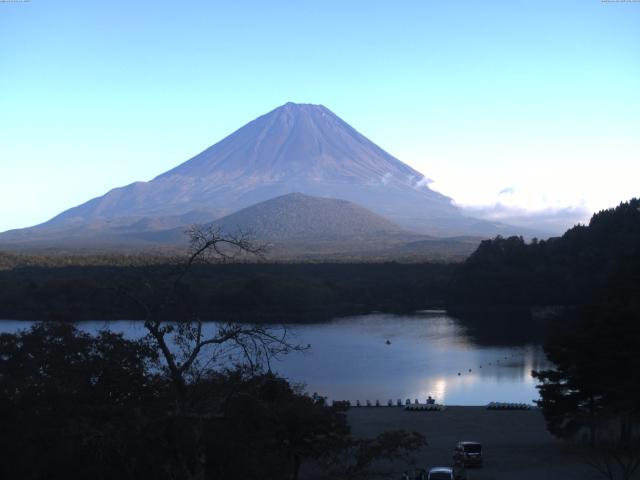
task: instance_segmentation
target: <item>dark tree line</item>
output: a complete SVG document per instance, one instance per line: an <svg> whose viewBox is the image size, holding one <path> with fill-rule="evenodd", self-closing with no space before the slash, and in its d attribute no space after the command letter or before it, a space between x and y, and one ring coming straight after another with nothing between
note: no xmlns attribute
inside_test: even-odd
<svg viewBox="0 0 640 480"><path fill-rule="evenodd" d="M505 305L520 306L543 305L582 305L588 303L610 302L613 298L626 303L639 303L640 275L640 199L634 199L615 208L595 213L587 226L574 226L561 237L527 243L520 237L498 238L483 241L475 252L455 271L449 290L449 303L453 305Z"/></svg>
<svg viewBox="0 0 640 480"><path fill-rule="evenodd" d="M183 285L190 290L192 306L206 319L228 318L241 321L264 322L301 322L326 320L339 315L363 314L372 311L404 312L443 304L453 266L446 264L329 264L226 263L222 264L196 264ZM0 271L0 318L68 321L94 319L144 319L144 313L135 302L121 299L118 290L124 280L133 282L142 277L168 282L176 266L169 264L165 264L136 265L46 267L42 266L18 267ZM172 305L174 315L188 315L181 305Z"/></svg>

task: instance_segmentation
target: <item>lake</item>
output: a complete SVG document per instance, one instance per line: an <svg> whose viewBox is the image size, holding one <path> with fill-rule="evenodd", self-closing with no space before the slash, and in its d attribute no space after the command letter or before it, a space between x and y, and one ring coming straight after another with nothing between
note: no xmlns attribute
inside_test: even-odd
<svg viewBox="0 0 640 480"><path fill-rule="evenodd" d="M460 322L442 311L425 311L411 315L374 314L336 319L325 323L286 326L298 344L312 346L307 352L290 354L272 364L272 368L292 382L304 383L306 391L326 396L331 400L378 401L385 405L389 399L418 399L422 404L429 394L439 403L451 405L483 405L493 401L526 403L530 404L539 397L530 371L549 367L540 345L492 346L477 343ZM133 321L94 321L77 323L83 330L96 331L107 327L114 331L123 332L130 338L137 338L145 333L142 323ZM0 324L0 332L12 332L29 326L30 322L3 320Z"/></svg>

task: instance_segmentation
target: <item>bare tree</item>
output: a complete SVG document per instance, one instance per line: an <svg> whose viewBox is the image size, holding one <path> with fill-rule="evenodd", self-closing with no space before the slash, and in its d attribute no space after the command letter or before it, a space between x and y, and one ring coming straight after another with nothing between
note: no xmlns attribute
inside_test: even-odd
<svg viewBox="0 0 640 480"><path fill-rule="evenodd" d="M190 308L186 278L199 263L225 262L246 256L263 257L266 247L254 243L248 233L240 232L235 235L226 235L217 227L192 226L187 232L190 239L190 247L187 256L174 259L168 274L170 280L149 277L137 280L138 284L134 287L121 289L122 293L138 305L144 313L144 326L163 359L167 374L175 391L175 415L182 420L194 447L190 458L186 459L174 476L178 478L201 480L205 478L206 452L204 437L204 423L210 414L210 410L195 407L190 388L205 374L235 361L244 364L250 372L257 372L266 366L270 371L271 359L293 351L300 351L305 349L291 342L290 337L285 327L275 329L265 325L230 322L205 323L194 309ZM175 311L176 304L180 306L179 311L188 313L181 319L170 318L169 312Z"/></svg>
<svg viewBox="0 0 640 480"><path fill-rule="evenodd" d="M201 264L233 261L245 256L262 258L266 251L265 245L254 243L250 233L239 230L237 234L224 234L219 227L194 225L186 231L191 243L186 257L173 259L174 266L168 274L174 278L166 288L159 288L157 283L146 280L142 286L148 293L145 301L137 295L133 300L145 311L144 325L159 349L177 393L182 395L189 380L197 379L203 368L211 367L219 359L240 358L253 372L266 365L270 369L272 359L293 351L300 351L305 349L291 342L287 329L283 326L276 329L264 325L232 322L220 322L205 325L197 312L190 308L184 285L185 280L196 265ZM178 303L187 314L179 320L168 318L165 313Z"/></svg>

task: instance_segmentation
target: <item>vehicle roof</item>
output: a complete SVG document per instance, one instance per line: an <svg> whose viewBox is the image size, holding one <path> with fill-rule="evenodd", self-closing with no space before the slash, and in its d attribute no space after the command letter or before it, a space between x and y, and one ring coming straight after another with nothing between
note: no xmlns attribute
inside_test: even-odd
<svg viewBox="0 0 640 480"><path fill-rule="evenodd" d="M453 472L452 468L448 467L434 467L429 470L429 473L451 473Z"/></svg>
<svg viewBox="0 0 640 480"><path fill-rule="evenodd" d="M480 442L472 441L460 441L459 444L464 445L481 445L481 443Z"/></svg>

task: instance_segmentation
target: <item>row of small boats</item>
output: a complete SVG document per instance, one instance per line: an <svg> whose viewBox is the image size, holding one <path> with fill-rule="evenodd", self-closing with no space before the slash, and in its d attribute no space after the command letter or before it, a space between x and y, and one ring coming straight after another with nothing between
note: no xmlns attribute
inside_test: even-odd
<svg viewBox="0 0 640 480"><path fill-rule="evenodd" d="M524 403L515 403L495 402L491 402L487 405L487 409L494 410L528 410L532 408L532 406L528 404Z"/></svg>
<svg viewBox="0 0 640 480"><path fill-rule="evenodd" d="M428 399L426 403L420 403L416 398L413 403L408 398L404 403L399 398L395 403L392 400L388 400L385 406L390 407L403 407L408 411L441 411L446 408L444 405L435 403L434 399ZM533 408L530 404L522 403L496 402L491 402L485 407L490 410L528 410ZM333 401L332 406L343 405L350 407L381 407L384 405L378 400L373 401L367 400L363 403L358 400L354 404L348 401Z"/></svg>
<svg viewBox="0 0 640 480"><path fill-rule="evenodd" d="M438 406L442 408L442 405L435 404L435 400L430 398L423 404L419 403L418 399L415 399L413 403L407 398L404 403L400 398L394 403L391 399L387 401L386 406L389 407L400 407L404 406L407 409L415 410L418 407L431 407L428 409L433 409ZM345 405L349 407L380 407L384 405L377 399L374 403L367 399L363 404L359 399L353 405L351 401L348 400L344 401L333 401L332 406Z"/></svg>
<svg viewBox="0 0 640 480"><path fill-rule="evenodd" d="M445 405L437 404L413 404L405 406L405 411L441 411L446 409Z"/></svg>

